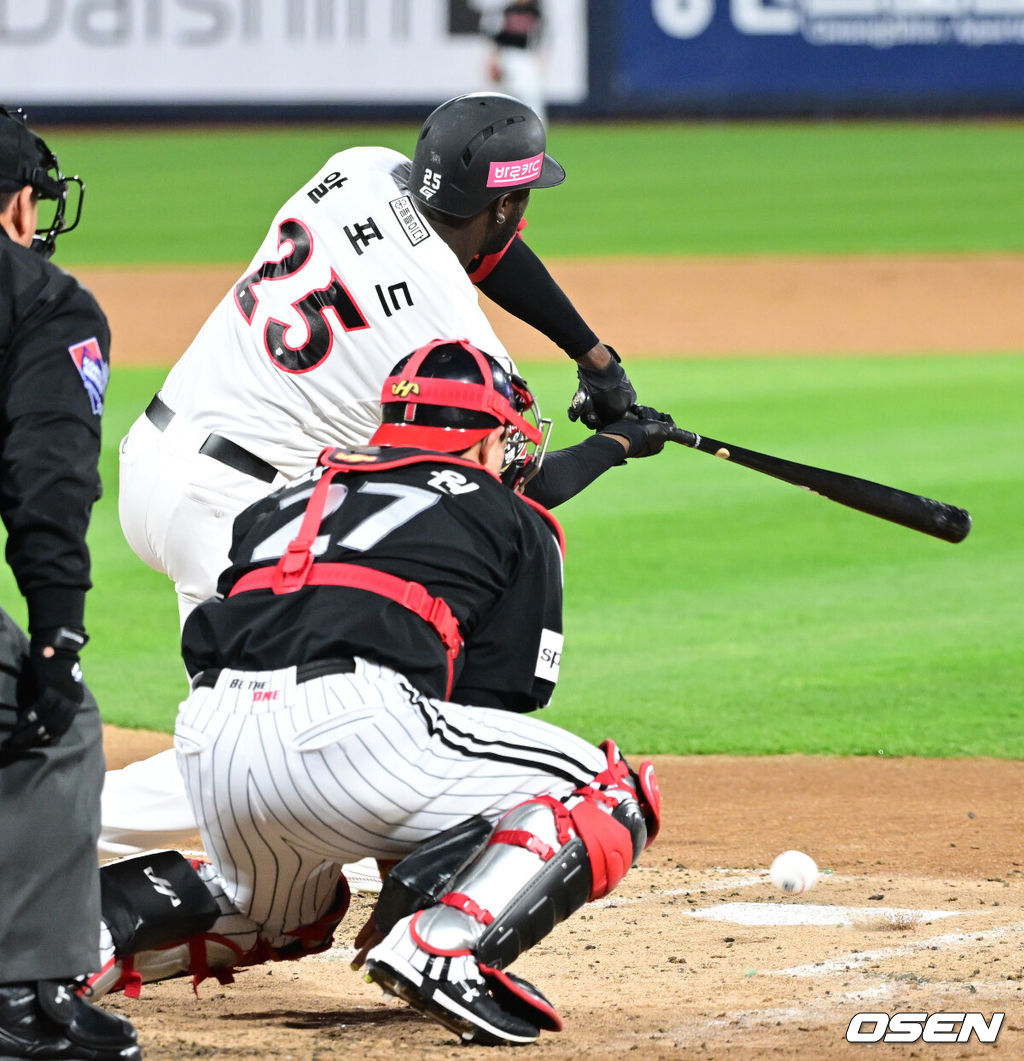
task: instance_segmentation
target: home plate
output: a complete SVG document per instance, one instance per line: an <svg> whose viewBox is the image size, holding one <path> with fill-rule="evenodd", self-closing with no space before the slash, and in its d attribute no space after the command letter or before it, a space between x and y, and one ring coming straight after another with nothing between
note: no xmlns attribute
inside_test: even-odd
<svg viewBox="0 0 1024 1061"><path fill-rule="evenodd" d="M689 915L700 918L750 926L785 926L789 925L844 926L891 921L895 924L905 922L909 924L930 921L957 915L957 911L906 909L883 907L852 907L829 905L745 902L736 902L705 908L689 910Z"/></svg>

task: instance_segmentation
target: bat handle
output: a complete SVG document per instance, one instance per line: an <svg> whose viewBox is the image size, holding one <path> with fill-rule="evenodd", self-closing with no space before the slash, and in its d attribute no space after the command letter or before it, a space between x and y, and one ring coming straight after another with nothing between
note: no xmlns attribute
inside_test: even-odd
<svg viewBox="0 0 1024 1061"><path fill-rule="evenodd" d="M693 432L677 426L673 426L669 433L668 437L670 441L692 448L698 448L701 441L701 436Z"/></svg>

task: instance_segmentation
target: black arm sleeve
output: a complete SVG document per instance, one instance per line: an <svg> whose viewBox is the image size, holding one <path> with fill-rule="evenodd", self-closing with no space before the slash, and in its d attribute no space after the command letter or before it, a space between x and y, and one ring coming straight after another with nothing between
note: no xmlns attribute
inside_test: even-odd
<svg viewBox="0 0 1024 1061"><path fill-rule="evenodd" d="M625 454L620 443L607 435L595 434L574 446L548 453L544 457L541 469L536 476L527 483L523 491L524 495L546 508L551 509L573 497L610 468L624 462Z"/></svg>
<svg viewBox="0 0 1024 1061"><path fill-rule="evenodd" d="M479 288L500 307L544 334L572 358L580 358L600 341L583 319L541 261L521 238L515 238L488 276L478 284Z"/></svg>

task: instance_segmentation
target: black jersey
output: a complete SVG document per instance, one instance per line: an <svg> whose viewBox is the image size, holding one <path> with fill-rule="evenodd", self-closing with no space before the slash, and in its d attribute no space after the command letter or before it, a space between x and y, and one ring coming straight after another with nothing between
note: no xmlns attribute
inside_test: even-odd
<svg viewBox="0 0 1024 1061"><path fill-rule="evenodd" d="M0 228L0 445L3 451L0 478L0 516L8 532L7 558L28 604L30 630L64 626L82 628L85 591L91 586L89 556L85 540L93 504L101 492L97 467L100 445L100 417L109 370L109 327L95 299L74 278L33 251L16 244Z"/></svg>
<svg viewBox="0 0 1024 1061"><path fill-rule="evenodd" d="M183 631L183 654L190 674L215 666L258 671L358 655L398 670L423 693L463 703L525 711L547 704L556 681L561 650L561 532L551 515L514 493L481 466L449 455L409 449L337 450L328 467L336 472L328 485L321 485L316 518L308 519L323 468L252 505L236 518L229 568L221 575L217 596L192 612ZM397 599L409 584L457 621L461 644L451 666L438 628L420 614ZM282 570L279 560L302 529L304 519L312 573L301 586L270 588L266 582ZM378 573L388 579L386 588L369 589L330 583L332 572Z"/></svg>

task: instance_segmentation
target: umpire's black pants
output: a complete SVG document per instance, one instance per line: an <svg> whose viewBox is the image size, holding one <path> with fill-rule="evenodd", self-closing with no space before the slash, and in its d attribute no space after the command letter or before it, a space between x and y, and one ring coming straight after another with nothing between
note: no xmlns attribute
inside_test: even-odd
<svg viewBox="0 0 1024 1061"><path fill-rule="evenodd" d="M54 748L34 749L18 760L0 763L0 983L69 978L95 970L99 958L100 886L96 849L100 825L100 795L105 769L100 715L95 700L89 690L72 726ZM28 640L18 625L0 608L0 742L4 741L13 725L20 681L27 664Z"/></svg>

